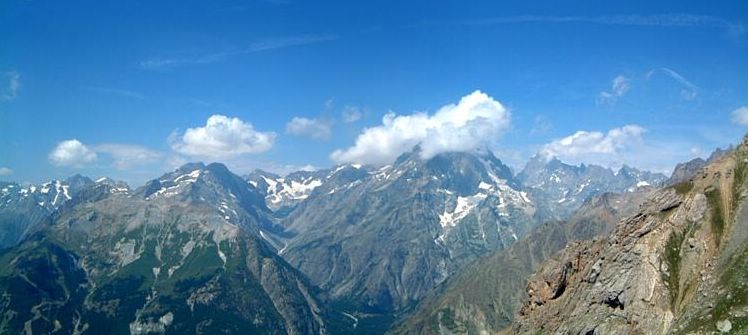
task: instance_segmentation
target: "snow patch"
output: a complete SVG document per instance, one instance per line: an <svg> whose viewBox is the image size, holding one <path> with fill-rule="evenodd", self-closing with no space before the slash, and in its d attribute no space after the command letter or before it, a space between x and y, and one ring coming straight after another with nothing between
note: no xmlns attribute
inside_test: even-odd
<svg viewBox="0 0 748 335"><path fill-rule="evenodd" d="M287 200L302 200L307 198L311 194L313 190L322 185L322 181L311 177L300 181L293 180L287 183L285 180L281 179L274 181L268 191L267 199L270 203L277 204ZM275 186L280 185L280 189ZM269 181L268 184L272 184ZM271 179L266 179L267 181Z"/></svg>
<svg viewBox="0 0 748 335"><path fill-rule="evenodd" d="M439 215L441 225L443 229L454 227L458 222L469 214L471 210L478 206L480 202L486 199L487 195L483 193L478 193L472 196L464 197L458 196L454 210L450 212L445 211L443 214Z"/></svg>

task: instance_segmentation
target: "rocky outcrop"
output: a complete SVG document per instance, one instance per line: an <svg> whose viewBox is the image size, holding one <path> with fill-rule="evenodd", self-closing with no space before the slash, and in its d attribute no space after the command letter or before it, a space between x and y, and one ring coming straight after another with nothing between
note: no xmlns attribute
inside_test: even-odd
<svg viewBox="0 0 748 335"><path fill-rule="evenodd" d="M746 167L748 163L745 143L736 150L702 169L692 180L659 190L650 197L637 214L619 223L614 232L603 240L574 243L540 267L527 286L528 297L512 327L514 334L643 334L696 333L723 331L727 328L736 333L746 332L746 281L748 274L745 231L748 219L744 209Z"/></svg>

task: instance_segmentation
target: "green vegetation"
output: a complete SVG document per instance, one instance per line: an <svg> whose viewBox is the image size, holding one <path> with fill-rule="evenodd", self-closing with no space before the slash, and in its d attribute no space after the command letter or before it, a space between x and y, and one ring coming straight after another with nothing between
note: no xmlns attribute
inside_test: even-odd
<svg viewBox="0 0 748 335"><path fill-rule="evenodd" d="M455 319L454 311L449 308L445 308L440 311L439 316L439 323L448 329L457 332L464 331L464 329L459 329Z"/></svg>
<svg viewBox="0 0 748 335"><path fill-rule="evenodd" d="M680 286L681 255L681 249L685 239L693 229L693 226L689 226L684 231L678 232L673 232L670 236L666 244L664 252L665 260L668 269L668 273L664 275L664 279L668 286L670 293L671 310L676 310L679 296Z"/></svg>
<svg viewBox="0 0 748 335"><path fill-rule="evenodd" d="M732 187L733 195L732 208L735 209L741 197L741 192L744 181L745 183L746 172L748 168L748 163L746 163L746 154L740 150L736 150L735 164L734 173L734 178Z"/></svg>
<svg viewBox="0 0 748 335"><path fill-rule="evenodd" d="M692 190L694 185L693 182L688 181L684 181L676 184L672 186L678 194L682 195L686 194Z"/></svg>
<svg viewBox="0 0 748 335"><path fill-rule="evenodd" d="M719 188L713 188L713 189L706 191L705 194L707 198L708 204L711 209L711 228L715 241L716 245L719 247L721 240L725 227L724 209L720 192Z"/></svg>

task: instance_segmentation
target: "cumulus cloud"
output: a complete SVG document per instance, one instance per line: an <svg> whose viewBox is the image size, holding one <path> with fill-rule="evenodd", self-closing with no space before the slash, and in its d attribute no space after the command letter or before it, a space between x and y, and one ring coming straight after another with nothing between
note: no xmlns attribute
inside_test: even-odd
<svg viewBox="0 0 748 335"><path fill-rule="evenodd" d="M332 123L326 120L303 118L305 117L295 117L286 124L286 133L298 136L306 136L315 139L329 139L332 133L331 129Z"/></svg>
<svg viewBox="0 0 748 335"><path fill-rule="evenodd" d="M611 104L616 103L617 99L621 97L629 91L630 87L630 79L622 75L619 75L614 78L612 82L610 91L604 91L600 93L599 98L599 103Z"/></svg>
<svg viewBox="0 0 748 335"><path fill-rule="evenodd" d="M424 112L418 112L408 115L397 115L391 112L384 116L381 125L364 129L351 148L333 151L330 158L338 163L353 162L369 164L385 164L393 161L397 156L419 144L421 145L421 157L428 158L442 152L472 150L494 140L510 125L510 113L502 104L481 91L476 91L460 99L458 103L444 106L432 115Z"/></svg>
<svg viewBox="0 0 748 335"><path fill-rule="evenodd" d="M265 152L273 146L276 136L274 132L261 132L254 129L253 125L238 118L221 115L213 115L208 118L204 127L189 128L182 134L175 131L170 137L170 144L173 150L186 155L221 159L235 157L242 154L249 154Z"/></svg>
<svg viewBox="0 0 748 335"><path fill-rule="evenodd" d="M9 168L5 167L0 167L0 176L7 176L13 174L13 170Z"/></svg>
<svg viewBox="0 0 748 335"><path fill-rule="evenodd" d="M735 124L743 126L748 126L748 106L742 106L732 111L731 116L732 114L732 122Z"/></svg>
<svg viewBox="0 0 748 335"><path fill-rule="evenodd" d="M93 150L101 153L105 153L111 156L113 160L112 164L116 169L125 170L137 165L152 163L160 159L163 155L156 151L136 145L111 143L107 143L94 146Z"/></svg>
<svg viewBox="0 0 748 335"><path fill-rule="evenodd" d="M572 135L552 141L544 146L541 152L547 156L551 157L555 156L560 157L577 157L589 154L615 154L620 150L634 143L641 142L642 136L647 130L637 125L627 125L622 127L609 130L607 134L597 131L578 131Z"/></svg>
<svg viewBox="0 0 748 335"><path fill-rule="evenodd" d="M598 131L578 131L571 135L551 141L542 147L538 153L547 159L556 157L568 163L577 164L581 163L594 164L615 168L619 167L623 164L627 164L659 171L664 171L685 158L689 155L689 150L683 143L667 142L657 144L644 142L645 128L637 125L628 125L612 129L606 132Z"/></svg>
<svg viewBox="0 0 748 335"><path fill-rule="evenodd" d="M341 116L344 123L352 123L357 121L362 118L362 114L361 109L355 106L345 106L345 107L342 112Z"/></svg>
<svg viewBox="0 0 748 335"><path fill-rule="evenodd" d="M51 163L58 166L81 166L96 161L98 157L96 153L88 148L88 147L76 139L73 139L59 142L53 150L49 153L48 157Z"/></svg>
<svg viewBox="0 0 748 335"><path fill-rule="evenodd" d="M14 100L17 96L21 86L20 75L17 71L9 71L4 74L7 81L7 85L0 93L0 100L9 101Z"/></svg>

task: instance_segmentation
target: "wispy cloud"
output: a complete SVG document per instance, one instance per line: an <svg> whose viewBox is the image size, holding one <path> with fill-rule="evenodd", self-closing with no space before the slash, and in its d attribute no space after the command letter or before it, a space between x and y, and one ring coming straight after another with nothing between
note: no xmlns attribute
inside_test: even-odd
<svg viewBox="0 0 748 335"><path fill-rule="evenodd" d="M460 22L464 24L475 25L487 25L521 23L587 23L611 25L647 26L666 27L711 27L724 29L731 35L741 35L746 33L746 28L745 24L730 21L719 17L702 15L698 15L683 13L666 13L668 14L645 15L618 15L596 16L545 16L527 15L504 17L498 17L472 20Z"/></svg>
<svg viewBox="0 0 748 335"><path fill-rule="evenodd" d="M543 134L548 132L553 128L553 124L549 118L543 115L537 115L534 120L534 124L530 131L530 135Z"/></svg>
<svg viewBox="0 0 748 335"><path fill-rule="evenodd" d="M663 67L662 68L650 70L646 75L646 79L649 80L656 73L660 72L666 75L678 83L682 87L681 92L681 97L685 100L694 100L698 95L698 87L679 73L669 68Z"/></svg>
<svg viewBox="0 0 748 335"><path fill-rule="evenodd" d="M0 90L0 101L10 101L14 100L17 96L21 86L20 75L17 71L9 71L4 73L4 77L6 78L7 82L7 86Z"/></svg>
<svg viewBox="0 0 748 335"><path fill-rule="evenodd" d="M611 87L610 91L604 91L599 94L598 102L605 104L614 104L618 98L622 97L625 93L629 91L630 87L630 79L622 75L618 75L612 80Z"/></svg>
<svg viewBox="0 0 748 335"><path fill-rule="evenodd" d="M13 170L9 168L5 167L0 167L0 176L8 176L12 174L13 174Z"/></svg>
<svg viewBox="0 0 748 335"><path fill-rule="evenodd" d="M89 91L94 92L108 94L115 95L123 97L137 99L141 100L146 99L144 95L138 92L128 90L113 88L100 87L96 87L86 86L85 89Z"/></svg>
<svg viewBox="0 0 748 335"><path fill-rule="evenodd" d="M330 139L332 132L332 124L331 120L319 119L311 119L303 117L293 117L286 125L286 133L298 136L305 136L313 139L324 140Z"/></svg>
<svg viewBox="0 0 748 335"><path fill-rule="evenodd" d="M218 52L194 55L175 57L167 57L153 58L141 61L139 65L144 69L157 69L172 68L181 66L205 64L213 63L223 61L231 57L292 47L320 43L337 39L338 35L326 34L320 35L304 35L265 39L256 41L250 44L246 48L230 50L226 50Z"/></svg>
<svg viewBox="0 0 748 335"><path fill-rule="evenodd" d="M357 121L361 119L363 115L362 111L361 110L358 106L354 106L346 105L343 110L341 114L343 122L346 123L352 123Z"/></svg>
<svg viewBox="0 0 748 335"><path fill-rule="evenodd" d="M112 164L116 169L123 170L127 170L134 166L153 163L163 157L162 153L137 145L113 143L105 143L91 147L94 152L105 153L111 156L113 160Z"/></svg>
<svg viewBox="0 0 748 335"><path fill-rule="evenodd" d="M732 122L735 124L743 126L748 126L748 106L742 106L732 111L731 116L732 114Z"/></svg>

